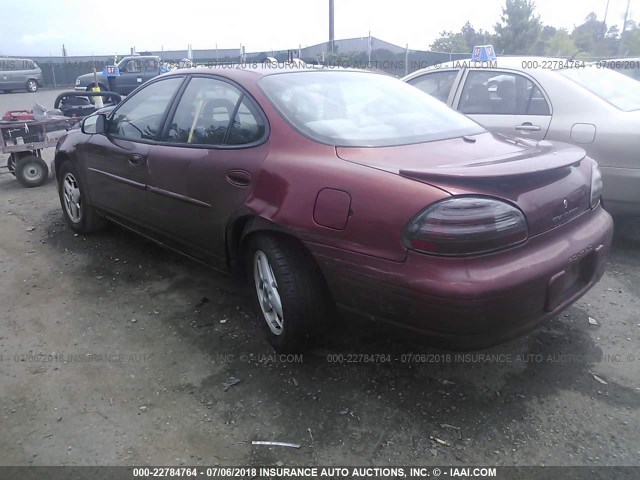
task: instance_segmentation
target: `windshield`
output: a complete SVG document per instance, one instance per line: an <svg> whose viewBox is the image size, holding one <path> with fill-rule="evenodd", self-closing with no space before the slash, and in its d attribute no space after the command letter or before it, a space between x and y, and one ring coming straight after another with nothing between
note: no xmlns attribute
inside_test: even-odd
<svg viewBox="0 0 640 480"><path fill-rule="evenodd" d="M640 82L622 74L609 69L604 69L593 67L587 67L585 68L557 70L557 72L577 83L599 97L608 102L617 108L623 111L631 111L640 109Z"/></svg>
<svg viewBox="0 0 640 480"><path fill-rule="evenodd" d="M306 135L319 142L339 146L390 146L425 142L481 133L485 131L481 126L414 87L387 76L362 72L317 71L269 75L260 80L260 85L279 111L293 126Z"/></svg>

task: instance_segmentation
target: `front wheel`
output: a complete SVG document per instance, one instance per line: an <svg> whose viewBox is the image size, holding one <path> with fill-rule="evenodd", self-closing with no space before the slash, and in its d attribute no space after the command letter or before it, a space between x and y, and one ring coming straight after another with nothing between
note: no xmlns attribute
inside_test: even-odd
<svg viewBox="0 0 640 480"><path fill-rule="evenodd" d="M26 86L28 92L33 93L37 91L38 89L38 85L37 81L31 79L27 81Z"/></svg>
<svg viewBox="0 0 640 480"><path fill-rule="evenodd" d="M78 233L85 234L91 233L103 228L106 222L95 210L89 202L86 196L86 191L80 180L80 176L75 168L69 161L65 161L62 165L58 174L58 188L60 201L65 219L72 230Z"/></svg>
<svg viewBox="0 0 640 480"><path fill-rule="evenodd" d="M259 233L250 237L247 252L248 277L254 292L254 300L259 317L264 321L269 341L276 350L284 353L301 351L329 320L333 310L333 305L321 272L312 256L299 241L282 235Z"/></svg>
<svg viewBox="0 0 640 480"><path fill-rule="evenodd" d="M16 161L13 159L13 172L20 183L24 186L30 188L39 186L45 183L49 174L49 170L45 161L34 155L26 155ZM11 172L11 165L9 165L9 169Z"/></svg>

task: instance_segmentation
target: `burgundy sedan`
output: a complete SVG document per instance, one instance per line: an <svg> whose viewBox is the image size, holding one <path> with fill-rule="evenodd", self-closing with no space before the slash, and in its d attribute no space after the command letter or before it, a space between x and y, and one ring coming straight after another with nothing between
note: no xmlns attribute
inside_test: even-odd
<svg viewBox="0 0 640 480"><path fill-rule="evenodd" d="M78 233L94 232L110 220L220 270L245 272L271 343L281 351L295 350L336 319L335 307L441 338L441 343L477 349L520 335L561 311L589 290L602 275L613 229L611 217L599 206L602 183L597 164L579 148L559 143L525 141L492 133L419 90L391 77L361 71L203 68L165 74L143 85L108 114L92 115L59 142L55 160L61 205L70 227Z"/></svg>

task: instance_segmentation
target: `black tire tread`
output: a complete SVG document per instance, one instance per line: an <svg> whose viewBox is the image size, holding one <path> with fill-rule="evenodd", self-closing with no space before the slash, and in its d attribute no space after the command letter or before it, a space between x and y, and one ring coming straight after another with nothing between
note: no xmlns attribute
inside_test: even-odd
<svg viewBox="0 0 640 480"><path fill-rule="evenodd" d="M41 186L47 181L49 174L49 169L47 163L42 159L34 155L28 155L20 158L16 161L14 173L17 179L24 187L31 188ZM43 177L40 182L30 182L24 175L24 170L26 165L34 162L40 164L44 172Z"/></svg>
<svg viewBox="0 0 640 480"><path fill-rule="evenodd" d="M282 301L285 321L285 331L279 336L273 335L266 325L256 298L255 288L251 288L260 318L265 325L270 341L276 350L286 353L298 352L304 349L312 338L323 329L332 313L333 303L321 271L312 256L299 241L284 235L269 233L259 233L252 236L248 251L249 281L253 283L253 257L256 250L260 249L267 255L274 271Z"/></svg>

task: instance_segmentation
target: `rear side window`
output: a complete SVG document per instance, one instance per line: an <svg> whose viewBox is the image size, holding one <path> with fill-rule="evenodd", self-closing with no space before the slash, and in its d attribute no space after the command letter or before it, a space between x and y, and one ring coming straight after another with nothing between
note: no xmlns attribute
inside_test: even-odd
<svg viewBox="0 0 640 480"><path fill-rule="evenodd" d="M411 79L408 83L441 101L446 102L458 73L457 69L452 71L445 71L429 73L416 78Z"/></svg>
<svg viewBox="0 0 640 480"><path fill-rule="evenodd" d="M159 65L157 60L153 59L145 59L143 63L144 71L147 72L152 72L159 69Z"/></svg>
<svg viewBox="0 0 640 480"><path fill-rule="evenodd" d="M22 59L10 58L2 58L0 61L0 71L16 71L30 69L28 65L31 61Z"/></svg>
<svg viewBox="0 0 640 480"><path fill-rule="evenodd" d="M193 78L190 82L180 100L170 124L170 128L163 140L171 143L218 146L227 145L242 145L254 143L262 139L265 133L265 123L253 103L235 86L213 78Z"/></svg>
<svg viewBox="0 0 640 480"><path fill-rule="evenodd" d="M539 89L532 81L525 76L509 72L487 71L471 71L468 75L462 93L458 110L466 114L513 115L550 115L550 109L549 105Z"/></svg>
<svg viewBox="0 0 640 480"><path fill-rule="evenodd" d="M151 83L129 98L116 110L108 125L108 134L133 140L154 140L161 125L161 122L170 103L177 91L183 79L181 76Z"/></svg>

